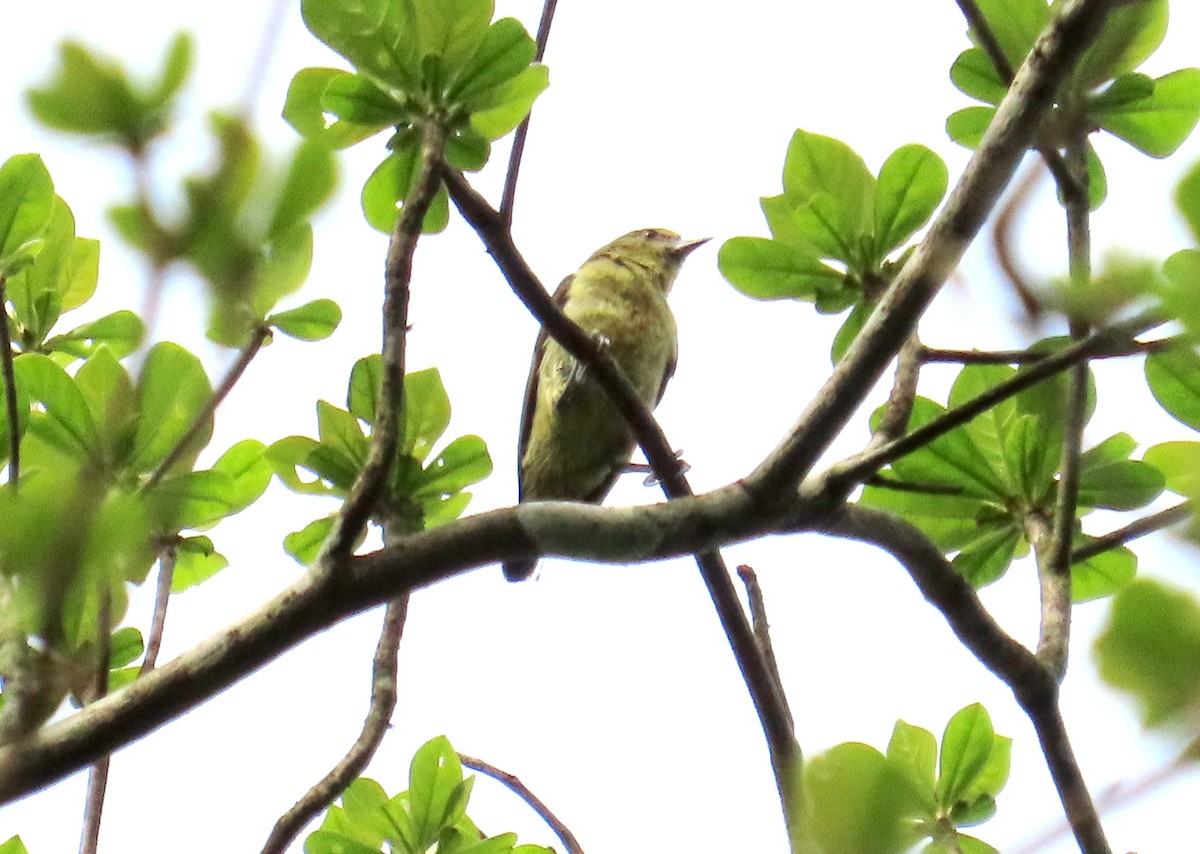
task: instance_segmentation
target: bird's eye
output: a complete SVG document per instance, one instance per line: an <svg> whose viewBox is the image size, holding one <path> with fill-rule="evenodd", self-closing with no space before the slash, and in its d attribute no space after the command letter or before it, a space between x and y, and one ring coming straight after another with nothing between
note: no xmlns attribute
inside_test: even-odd
<svg viewBox="0 0 1200 854"><path fill-rule="evenodd" d="M658 230L654 229L648 229L643 232L643 236L649 240L655 240L660 239L662 235Z"/></svg>

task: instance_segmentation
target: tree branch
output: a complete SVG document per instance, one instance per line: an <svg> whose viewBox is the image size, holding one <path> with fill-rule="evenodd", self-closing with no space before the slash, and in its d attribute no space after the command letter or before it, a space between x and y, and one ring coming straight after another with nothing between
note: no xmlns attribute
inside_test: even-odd
<svg viewBox="0 0 1200 854"><path fill-rule="evenodd" d="M741 488L732 485L701 496L641 507L612 509L570 502L547 502L480 513L405 538L402 547L388 547L368 555L344 557L330 573L309 573L248 616L120 690L70 716L0 748L0 803L16 799L51 783L140 738L230 686L300 642L353 615L415 590L474 568L533 555L524 527L536 528L546 556L624 564L684 556L773 533L807 530L820 511L817 503L797 500L772 517L761 513Z"/></svg>
<svg viewBox="0 0 1200 854"><path fill-rule="evenodd" d="M1093 352L1104 352L1124 346L1135 336L1164 322L1156 312L1150 311L1095 332L1087 338L1056 353L1048 354L1031 365L1018 371L1013 377L996 385L931 422L892 442L857 454L832 466L822 479L833 492L850 488L890 462L928 444L935 439L966 423L993 406L1048 378L1088 359Z"/></svg>
<svg viewBox="0 0 1200 854"><path fill-rule="evenodd" d="M582 846L566 825L516 776L481 760L458 752L458 757L463 766L487 775L503 784L529 805L559 838L568 854L583 854Z"/></svg>
<svg viewBox="0 0 1200 854"><path fill-rule="evenodd" d="M365 462L334 522L332 528L312 566L315 572L328 572L349 553L368 522L384 490L403 428L400 409L404 380L404 342L413 258L428 209L439 188L445 131L435 123L429 122L421 128L421 165L395 224L387 252L383 309L382 371L370 444Z"/></svg>
<svg viewBox="0 0 1200 854"><path fill-rule="evenodd" d="M350 749L331 771L315 785L277 821L262 850L264 854L284 851L309 822L324 809L356 778L361 774L375 754L388 728L397 703L398 688L397 671L399 646L405 622L409 597L407 593L390 602L385 610L382 627L373 662L372 689L370 706L360 734Z"/></svg>
<svg viewBox="0 0 1200 854"><path fill-rule="evenodd" d="M1098 537L1072 551L1070 558L1072 565L1123 545L1133 540L1188 520L1194 512L1194 504L1188 500L1133 522L1102 536Z"/></svg>
<svg viewBox="0 0 1200 854"><path fill-rule="evenodd" d="M156 598L142 663L139 670L139 678L154 669L161 644L165 623L165 618L170 596L176 559L173 546L159 554L159 571L156 588Z"/></svg>
<svg viewBox="0 0 1200 854"><path fill-rule="evenodd" d="M743 564L737 567L737 573L746 590L754 633L766 659L772 675L778 685L780 694L786 705L787 699L770 635L770 626L766 611L764 596L756 574L752 567ZM790 705L787 709L790 724L794 726Z"/></svg>
<svg viewBox="0 0 1200 854"><path fill-rule="evenodd" d="M852 504L822 523L817 529L839 536L877 545L895 557L909 573L925 598L939 610L963 645L1012 690L1017 701L1032 723L1071 826L1083 854L1112 854L1071 747L1058 707L1058 679L1035 655L1002 630L981 603L971 586L957 573L933 543L913 525L889 513Z"/></svg>
<svg viewBox="0 0 1200 854"><path fill-rule="evenodd" d="M502 193L499 213L506 227L511 227L517 182L532 113L530 112L522 121L516 130L510 154L506 177ZM541 62L544 56L555 11L557 0L544 0L543 10L539 24L536 42L535 62Z"/></svg>
<svg viewBox="0 0 1200 854"><path fill-rule="evenodd" d="M1060 84L1097 34L1115 0L1076 0L1062 4L1030 53L944 208L897 276L839 364L779 447L744 482L763 506L783 500L809 471L855 412L960 259L1011 178L1024 152L1033 142L1041 121L1052 106Z"/></svg>
<svg viewBox="0 0 1200 854"><path fill-rule="evenodd" d="M1039 362L1053 355L1052 351L1034 349L990 351L923 348L919 357L924 364L945 363L984 365L1021 365ZM1177 342L1176 338L1168 337L1149 341L1129 341L1123 345L1115 344L1110 349L1091 352L1087 359L1094 360L1142 355L1147 355L1165 350Z"/></svg>

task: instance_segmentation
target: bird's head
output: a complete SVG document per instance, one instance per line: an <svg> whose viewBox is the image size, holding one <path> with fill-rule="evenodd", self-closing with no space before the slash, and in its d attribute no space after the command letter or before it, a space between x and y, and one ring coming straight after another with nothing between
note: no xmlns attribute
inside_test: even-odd
<svg viewBox="0 0 1200 854"><path fill-rule="evenodd" d="M683 261L691 252L712 238L686 239L668 229L646 228L630 232L618 238L596 252L593 257L604 257L628 264L633 264L661 273L664 278L664 288L669 288Z"/></svg>

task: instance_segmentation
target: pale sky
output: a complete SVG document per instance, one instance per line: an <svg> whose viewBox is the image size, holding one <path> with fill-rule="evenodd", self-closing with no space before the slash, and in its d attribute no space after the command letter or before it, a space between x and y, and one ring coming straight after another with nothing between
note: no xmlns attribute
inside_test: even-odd
<svg viewBox="0 0 1200 854"><path fill-rule="evenodd" d="M829 371L828 349L839 322L800 304L752 302L736 293L716 270L716 247L730 236L767 234L757 198L778 193L784 151L794 128L843 138L876 170L895 147L919 141L946 159L953 184L968 155L943 133L945 115L969 103L948 81L948 66L968 42L951 0L717 3L612 1L560 4L549 49L551 87L537 103L517 200L514 237L549 288L598 246L633 228L657 226L716 239L688 260L672 298L680 326L680 365L658 413L670 441L685 452L697 492L743 476L782 438ZM412 751L433 735L520 776L567 823L589 852L786 850L762 734L694 564L684 560L624 569L545 561L537 582L508 586L491 566L414 595L401 651L400 698L393 729L368 772L392 793L404 790ZM760 574L801 745L809 756L845 740L885 747L897 717L940 734L951 714L971 702L985 703L999 733L1014 737L1013 772L994 819L976 835L1009 853L1063 819L1030 726L1004 687L964 650L891 557L871 549L804 534L728 548L728 564L750 563ZM378 611L339 625L114 757L100 843L105 852L256 850L283 811L332 765L356 736L366 709ZM103 238L100 290L86 313L139 307L144 270L108 230L102 210L129 187L119 160L31 125L22 92L48 77L58 39L75 37L139 70L155 67L171 34L184 27L197 35L197 60L181 123L156 160L164 203L178 195L178 177L205 164L204 111L238 106L266 16L268 3L44 0L0 7L2 158L28 150L42 153L83 234ZM507 505L515 499L514 448L523 385L536 328L468 229L453 214L449 231L420 243L411 306L410 369L439 366L455 412L447 438L472 432L487 439L497 473L478 488L469 512ZM347 314L333 339L309 345L282 338L262 353L220 413L209 461L238 439L315 434L315 400L343 404L350 365L376 345L385 238L364 224L357 201L362 182L383 155L383 135L343 156L343 194L317 218L314 271L295 302L330 296ZM232 564L219 577L171 601L161 662L234 621L297 578L301 570L279 547L284 536L330 508L273 486L263 501L211 533ZM1140 731L1132 705L1098 683L1087 652L1108 605L1078 607L1063 710L1093 795L1159 768L1178 745ZM1097 143L1108 170L1110 199L1095 218L1094 245L1165 257L1189 241L1169 202L1178 174L1200 157L1195 139L1167 162L1152 161L1115 140ZM1024 328L981 240L920 328L931 347L1017 347L1039 336ZM1104 819L1114 850L1173 851L1191 834L1200 778L1193 774ZM0 841L17 832L35 854L76 848L86 774L0 810ZM1189 436L1136 387L1141 365L1105 366L1090 443L1125 429L1145 444ZM284 151L296 136L278 117L289 78L302 66L344 64L305 31L294 8L287 17L254 115L269 145ZM524 841L555 844L553 836L514 795L480 779L469 812L487 833L516 830ZM158 334L197 349L217 377L229 358L203 342L203 303L180 275L174 279ZM983 596L1005 627L1026 643L1036 640L1036 586L1031 565L1019 564ZM1061 218L1050 191L1020 231L1026 265L1049 275L1066 267ZM1200 8L1176 2L1168 41L1143 69L1157 75L1199 63ZM1197 590L1193 552L1162 537L1138 543L1142 572ZM611 494L612 505L660 500L630 475ZM508 150L502 142L477 186L496 199ZM541 2L510 0L497 10L536 28ZM868 436L860 416L833 450L853 453ZM152 595L136 595L128 619L146 627ZM925 394L943 396L951 372L930 369ZM1093 534L1128 521L1096 515ZM1044 851L1074 851L1066 838Z"/></svg>

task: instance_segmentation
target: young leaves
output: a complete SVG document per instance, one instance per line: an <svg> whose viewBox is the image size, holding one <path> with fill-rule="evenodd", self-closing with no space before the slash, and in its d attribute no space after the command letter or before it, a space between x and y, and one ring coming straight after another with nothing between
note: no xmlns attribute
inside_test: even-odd
<svg viewBox="0 0 1200 854"><path fill-rule="evenodd" d="M319 829L305 839L305 851L311 854L368 854L385 851L401 854L422 854L435 849L441 854L551 854L551 849L533 845L516 845L516 834L508 833L486 838L465 813L475 777L464 778L460 761L446 737L440 735L418 748L410 766L409 790L389 799L380 784L367 778L358 778L349 785L340 798L342 804L329 807Z"/></svg>
<svg viewBox="0 0 1200 854"><path fill-rule="evenodd" d="M1039 384L998 404L962 426L937 437L924 446L894 461L879 483L865 487L860 501L898 513L923 530L947 554L953 554L952 564L973 586L985 586L1003 575L1013 559L1024 554L1028 547L1028 526L1031 520L1051 518L1057 491L1057 473L1063 451L1062 377ZM1127 510L1141 508L1155 499L1164 487L1163 475L1148 462L1129 459L1138 444L1127 434L1115 434L1082 456L1078 505L1080 515L1092 508ZM1109 595L1131 580L1137 564L1132 552L1119 547L1072 566L1073 596L1078 601ZM1015 370L1006 366L967 365L954 382L948 401L951 410L1015 375ZM916 398L908 426L911 431L942 418L947 410L931 400ZM1088 539L1078 533L1079 545Z"/></svg>
<svg viewBox="0 0 1200 854"><path fill-rule="evenodd" d="M293 78L282 115L301 134L341 149L392 127L395 131L387 144L389 153L365 184L361 198L366 219L375 228L389 234L413 182L419 153L419 126L432 121L440 125L446 140L445 156L450 164L462 170L478 170L487 162L491 143L512 131L528 113L535 99L548 85L547 68L534 62L536 45L518 20L507 18L492 22L492 0L371 0L348 7L339 0L303 0L301 7L307 27L314 35L350 62L356 72L322 68L303 69ZM426 232L438 232L446 226L449 205L443 188L435 199L423 226Z"/></svg>
<svg viewBox="0 0 1200 854"><path fill-rule="evenodd" d="M482 438L467 435L451 441L430 461L426 462L450 423L450 404L436 368L408 374L405 378L404 426L386 497L376 519L412 532L450 521L461 515L472 497L464 488L490 475L493 466ZM295 492L346 497L365 462L370 441L362 426L374 424L381 360L377 354L358 360L352 371L344 410L323 401L318 402L318 440L296 435L279 440L267 449L267 459L283 483ZM306 566L315 556L330 529L331 519L325 516L285 538L285 549Z"/></svg>
<svg viewBox="0 0 1200 854"><path fill-rule="evenodd" d="M936 738L928 730L897 720L885 755L865 744L843 743L805 763L802 786L808 831L815 850L893 854L909 850L920 841L927 840L923 852L996 852L992 847L958 830L985 822L996 813L996 798L1008 779L1012 739L994 734L987 710L977 703L954 714L943 734L940 755Z"/></svg>
<svg viewBox="0 0 1200 854"><path fill-rule="evenodd" d="M797 130L789 144L783 171L783 194L761 200L773 238L737 237L725 242L719 253L719 266L724 276L743 293L757 299L789 298L812 302L821 313L835 313L855 307L834 347L835 361L841 355L895 271L896 262L888 260L930 217L945 194L948 177L944 163L931 151L919 145L902 146L887 159L875 178L855 152L838 140Z"/></svg>

